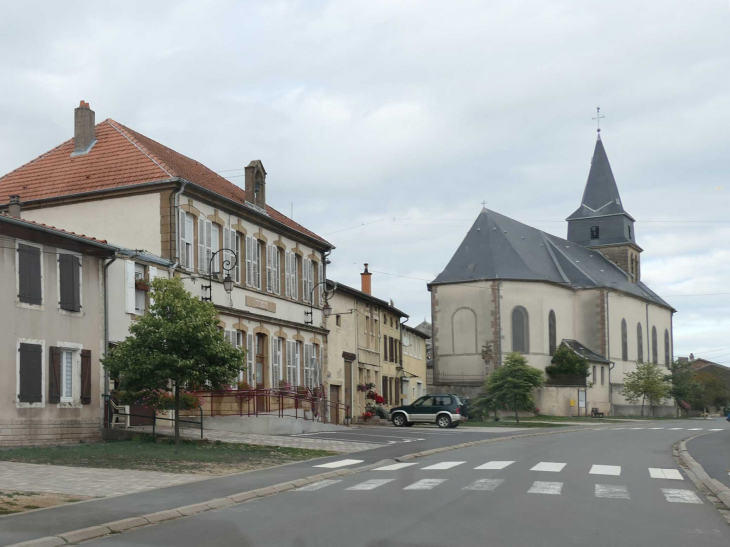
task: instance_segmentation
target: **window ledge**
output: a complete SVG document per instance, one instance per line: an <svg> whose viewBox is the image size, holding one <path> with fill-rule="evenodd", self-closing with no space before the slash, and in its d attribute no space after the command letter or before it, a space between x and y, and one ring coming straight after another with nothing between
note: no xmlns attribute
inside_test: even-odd
<svg viewBox="0 0 730 547"><path fill-rule="evenodd" d="M21 302L16 300L16 305L18 308L31 309L29 310L44 311L45 309L45 305L43 304L38 305Z"/></svg>
<svg viewBox="0 0 730 547"><path fill-rule="evenodd" d="M62 315L70 316L75 317L84 317L84 311L75 312L73 311L63 309L59 307L58 312Z"/></svg>
<svg viewBox="0 0 730 547"><path fill-rule="evenodd" d="M26 402L17 402L16 400L16 408L20 409L29 408L44 408L45 406L45 401L43 402L28 403Z"/></svg>
<svg viewBox="0 0 730 547"><path fill-rule="evenodd" d="M59 409L78 409L83 408L83 406L80 402L74 401L73 402L69 401L70 402L62 402L55 405Z"/></svg>

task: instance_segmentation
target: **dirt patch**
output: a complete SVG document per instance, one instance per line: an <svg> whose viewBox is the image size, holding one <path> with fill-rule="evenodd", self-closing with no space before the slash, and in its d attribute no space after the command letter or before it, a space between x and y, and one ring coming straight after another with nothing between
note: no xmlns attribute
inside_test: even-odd
<svg viewBox="0 0 730 547"><path fill-rule="evenodd" d="M88 496L67 495L63 494L9 491L0 491L0 516L13 514L31 510L50 507L83 501L92 498Z"/></svg>

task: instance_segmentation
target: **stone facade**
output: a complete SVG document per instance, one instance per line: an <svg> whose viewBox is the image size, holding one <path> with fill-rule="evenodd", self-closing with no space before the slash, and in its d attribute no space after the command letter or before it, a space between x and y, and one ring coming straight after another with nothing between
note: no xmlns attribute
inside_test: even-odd
<svg viewBox="0 0 730 547"><path fill-rule="evenodd" d="M6 419L0 418L0 446L20 446L76 443L83 441L91 442L100 440L100 423L99 419L84 420L80 419L22 419Z"/></svg>

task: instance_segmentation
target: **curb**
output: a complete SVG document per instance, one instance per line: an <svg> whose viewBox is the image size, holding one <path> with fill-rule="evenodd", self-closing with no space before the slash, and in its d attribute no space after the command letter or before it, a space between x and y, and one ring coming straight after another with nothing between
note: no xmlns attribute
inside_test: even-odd
<svg viewBox="0 0 730 547"><path fill-rule="evenodd" d="M565 429L559 428L555 431L536 432L468 442L405 455L391 460L384 460L357 468L335 470L233 495L204 502L125 519L91 527L13 544L5 547L58 547L129 531L144 526L167 522L208 511L238 504L255 499L272 495L326 479L367 471L394 462L399 462L453 450L502 441L562 433L600 430L606 427L586 427L578 429ZM728 506L730 506L730 488L728 491Z"/></svg>
<svg viewBox="0 0 730 547"><path fill-rule="evenodd" d="M693 482L701 484L715 496L721 503L724 507L717 507L730 525L730 488L721 482L711 477L704 469L691 455L687 449L686 444L689 441L698 437L709 434L709 432L688 438L679 442L674 445L675 455L688 473Z"/></svg>

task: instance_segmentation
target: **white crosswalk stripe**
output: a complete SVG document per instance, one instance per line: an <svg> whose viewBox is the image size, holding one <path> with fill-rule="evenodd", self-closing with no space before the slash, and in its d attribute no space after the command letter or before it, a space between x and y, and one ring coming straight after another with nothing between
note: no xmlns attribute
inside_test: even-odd
<svg viewBox="0 0 730 547"><path fill-rule="evenodd" d="M689 490L675 489L671 489L661 488L662 491L665 497L666 501L674 503L679 503L702 504L702 502L698 496L693 492Z"/></svg>
<svg viewBox="0 0 730 547"><path fill-rule="evenodd" d="M685 428L676 427L674 428L668 428L669 431L673 431L682 430Z"/></svg>
<svg viewBox="0 0 730 547"><path fill-rule="evenodd" d="M652 478L668 479L677 480L683 480L683 478L679 471L675 469L649 468L650 476Z"/></svg>
<svg viewBox="0 0 730 547"><path fill-rule="evenodd" d="M621 466L599 465L593 465L589 473L590 474L610 475L617 476L621 475Z"/></svg>
<svg viewBox="0 0 730 547"><path fill-rule="evenodd" d="M390 482L396 479L371 479L348 488L345 490L355 491L372 490Z"/></svg>
<svg viewBox="0 0 730 547"><path fill-rule="evenodd" d="M346 460L341 460L324 464L315 465L312 467L323 468L337 468L352 465L359 463L363 463L364 460L344 459Z"/></svg>
<svg viewBox="0 0 730 547"><path fill-rule="evenodd" d="M516 462L513 461L491 461L486 463L475 468L475 470L489 470L487 469L494 470L503 469L512 464Z"/></svg>
<svg viewBox="0 0 730 547"><path fill-rule="evenodd" d="M422 479L404 488L403 490L428 490L432 489L446 481L448 479Z"/></svg>
<svg viewBox="0 0 730 547"><path fill-rule="evenodd" d="M494 491L505 479L479 479L470 485L461 490L487 491Z"/></svg>
<svg viewBox="0 0 730 547"><path fill-rule="evenodd" d="M422 470L444 470L449 469L463 464L467 462L461 461L452 461L450 462L442 462L422 468Z"/></svg>
<svg viewBox="0 0 730 547"><path fill-rule="evenodd" d="M712 428L714 429L709 429L709 431L722 431L725 429L721 428Z"/></svg>
<svg viewBox="0 0 730 547"><path fill-rule="evenodd" d="M560 472L566 465L566 463L550 462L541 462L530 469L533 471L558 472Z"/></svg>
<svg viewBox="0 0 730 547"><path fill-rule="evenodd" d="M660 427L652 427L654 428L649 428L647 429L654 430L662 430L666 428Z"/></svg>
<svg viewBox="0 0 730 547"><path fill-rule="evenodd" d="M627 429L636 430L642 430L646 428L640 427L632 427L634 428L629 428Z"/></svg>
<svg viewBox="0 0 730 547"><path fill-rule="evenodd" d="M329 480L324 480L320 481L301 487L295 490L298 492L314 491L341 482L341 480L327 479Z"/></svg>
<svg viewBox="0 0 730 547"><path fill-rule="evenodd" d="M562 491L563 483L561 482L555 482L535 481L532 486L528 491L528 493L548 494L555 495L560 495Z"/></svg>
<svg viewBox="0 0 730 547"><path fill-rule="evenodd" d="M595 484L595 497L601 498L624 499L630 499L627 487L618 485L607 485Z"/></svg>
<svg viewBox="0 0 730 547"><path fill-rule="evenodd" d="M703 428L689 428L688 431L698 431L703 430Z"/></svg>
<svg viewBox="0 0 730 547"><path fill-rule="evenodd" d="M392 464L374 469L374 471L393 471L402 469L410 466L417 465L416 463L398 463Z"/></svg>

